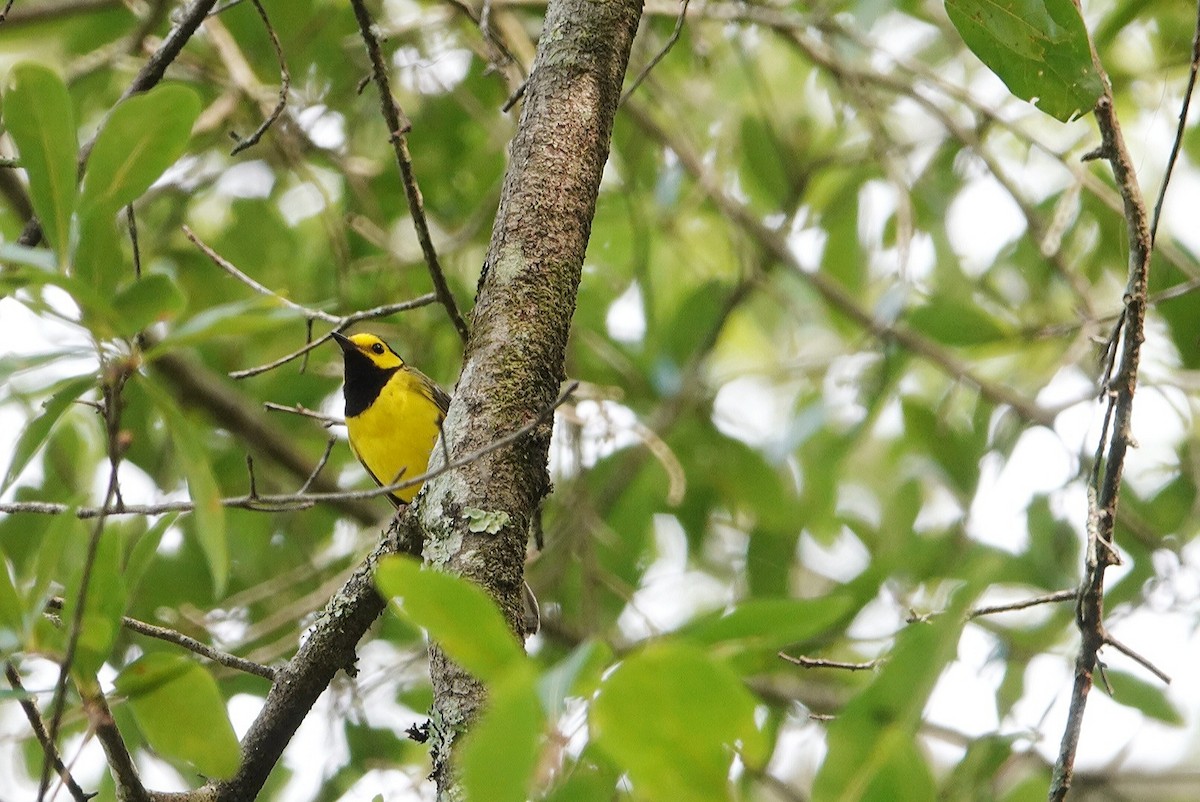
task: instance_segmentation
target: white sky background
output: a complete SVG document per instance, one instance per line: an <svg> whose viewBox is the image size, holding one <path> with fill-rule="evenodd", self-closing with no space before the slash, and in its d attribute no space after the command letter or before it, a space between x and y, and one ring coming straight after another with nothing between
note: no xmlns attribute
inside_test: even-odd
<svg viewBox="0 0 1200 802"><path fill-rule="evenodd" d="M1090 695L1077 766L1085 772L1118 766L1145 771L1169 768L1195 752L1200 710L1200 687L1194 667L1200 662L1200 640L1193 615L1151 605L1133 614L1115 615L1110 622L1113 634L1176 678L1168 694L1187 719L1184 728L1165 728L1095 691ZM1007 463L984 462L979 490L965 520L970 535L1001 548L1020 549L1027 530L1023 511L1035 493L1050 492L1058 514L1070 518L1081 532L1087 505L1081 485L1070 483L1078 454L1095 448L1099 406L1085 401L1060 414L1053 429L1025 431ZM1025 734L1041 754L1052 762L1065 720L1076 642L1065 643L1058 654L1036 658L1026 676L1026 696L1009 717L999 721L993 701L1001 676L990 634L972 624L960 641L959 658L941 679L926 711L929 721L970 737L992 732ZM685 540L670 516L661 516L656 530L660 556L621 623L628 637L643 637L674 628L700 608L718 608L730 602L732 591L689 567ZM1146 345L1145 372L1134 406L1134 433L1141 446L1127 457L1126 481L1142 490L1161 484L1174 458L1174 445L1194 428L1179 397L1150 387L1168 359L1152 334ZM947 224L952 242L965 266L985 266L1026 228L1018 209L994 179L981 174L952 203ZM768 445L774 433L786 430L791 399L768 381L749 376L728 383L718 395L714 416L723 431L755 445ZM41 353L77 344L85 353L91 343L72 327L36 317L8 298L0 299L0 355ZM284 761L297 773L287 797L303 800L312 780L333 769L344 744L330 743L326 715L335 715L328 692L301 728ZM1173 133L1179 98L1165 92L1159 113L1124 123L1146 196L1153 197ZM1162 231L1200 252L1200 227L1195 225L1195 210L1200 207L1200 175L1184 158L1172 181ZM861 545L848 535L829 549L803 537L801 552L809 567L845 581L862 568L866 557ZM431 62L420 62L411 51L396 55L402 79L434 93L461 79L464 60L458 51ZM365 801L382 792L389 800L428 798L428 783L399 771L376 771L366 774L344 798ZM792 762L782 747L773 769L805 775L815 769L823 740L818 726L799 722L780 744L796 745ZM626 409L579 406L599 437L588 446L595 455L639 440L626 429L610 441L613 422L632 421ZM1180 566L1164 561L1169 586L1160 596L1194 599L1200 596L1200 545L1190 545ZM614 338L636 341L646 330L639 294L635 286L611 308L607 323ZM971 92L1043 129L1054 125L1011 98L1001 83L983 69L972 77ZM897 601L881 599L856 624L856 631L868 638L885 638L904 624ZM867 238L880 229L897 202L892 188L882 184L868 189L860 229ZM0 775L13 763L13 739L25 736L27 724L13 704L0 708ZM1047 404L1084 397L1092 378L1064 370L1037 398ZM1059 189L1054 172L1008 163L1023 190L1035 198ZM26 419L24 409L0 403L0 455L9 455ZM882 21L893 49L907 47L925 34L901 17ZM932 250L916 242L904 266L903 279L919 282L931 267ZM154 488L131 470L121 476L127 502L156 500ZM230 197L256 191L253 161L217 189ZM229 706L238 734L245 731L261 701L240 695ZM82 778L98 776L105 766L94 742L75 767ZM379 723L408 717L382 697L365 706ZM161 763L146 761L149 782L164 790L173 787L173 772ZM960 757L961 748L929 738L929 750L944 766ZM1125 657L1108 648L1103 655L1111 667L1153 679ZM815 265L823 239L796 237L803 261ZM341 137L340 121L314 115L313 124L324 138ZM316 212L310 193L294 198L288 213L302 217ZM1029 621L1045 614L1037 609L997 618L996 623ZM989 594L988 601L1011 601L1026 594L1005 587ZM901 267L892 254L872 263L873 270L896 271ZM363 648L364 665L389 659L368 643ZM393 18L413 9L404 2L389 2ZM22 378L33 387L45 382L44 373ZM333 750L328 764L309 759ZM1092 136L1090 120L1073 129ZM40 469L36 460L25 477L32 480ZM1097 306L1117 308L1117 295ZM47 671L39 684L49 688L53 676ZM839 403L831 382L831 405Z"/></svg>

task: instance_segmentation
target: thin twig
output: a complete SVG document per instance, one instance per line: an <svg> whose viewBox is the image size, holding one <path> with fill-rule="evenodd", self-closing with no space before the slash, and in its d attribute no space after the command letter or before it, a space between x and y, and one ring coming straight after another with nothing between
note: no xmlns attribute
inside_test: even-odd
<svg viewBox="0 0 1200 802"><path fill-rule="evenodd" d="M967 618L972 619L983 616L1025 609L1039 605L1073 600L1077 598L1078 589L1066 589L1057 591L1051 593L1014 602L1003 604L976 607L968 612Z"/></svg>
<svg viewBox="0 0 1200 802"><path fill-rule="evenodd" d="M249 485L248 496L252 499L257 499L258 495L252 455L247 452L245 458L249 479Z"/></svg>
<svg viewBox="0 0 1200 802"><path fill-rule="evenodd" d="M20 676L11 662L5 662L5 675L12 689L21 695L19 701L34 734L45 752L51 756L54 768L76 802L86 802L97 794L84 792L75 781L62 761L56 746L50 740L43 721L32 694L26 695Z"/></svg>
<svg viewBox="0 0 1200 802"><path fill-rule="evenodd" d="M1196 23L1192 44L1192 55L1188 78L1179 115L1177 130L1154 208L1150 228L1150 237L1152 245L1155 240L1167 189L1180 151L1188 117L1191 99L1200 69L1200 3L1198 3Z"/></svg>
<svg viewBox="0 0 1200 802"><path fill-rule="evenodd" d="M1104 640L1105 644L1111 646L1137 662L1153 674L1165 684L1171 684L1171 677L1155 665L1147 658L1129 647L1115 638L1110 634L1106 633Z"/></svg>
<svg viewBox="0 0 1200 802"><path fill-rule="evenodd" d="M270 411L284 412L301 416L319 421L325 426L340 425L344 425L344 419L339 417L329 416L309 409L299 404L292 406L288 406L272 402L264 402L263 407Z"/></svg>
<svg viewBox="0 0 1200 802"><path fill-rule="evenodd" d="M4 10L0 10L0 24L4 23L14 3L14 0L7 0L3 9Z"/></svg>
<svg viewBox="0 0 1200 802"><path fill-rule="evenodd" d="M777 656L788 662L806 668L829 668L854 671L872 670L880 665L882 661L878 659L862 662L849 662L807 657L808 656L792 656L780 651Z"/></svg>
<svg viewBox="0 0 1200 802"><path fill-rule="evenodd" d="M123 627L133 632L173 644L199 655L223 666L267 679L273 681L275 674L274 669L217 649L196 639L174 630L145 622L131 617L123 616L120 621ZM47 601L46 610L53 612L62 610L63 598L53 597Z"/></svg>
<svg viewBox="0 0 1200 802"><path fill-rule="evenodd" d="M395 484L363 490L327 493L264 494L254 498L243 496L224 498L219 501L221 507L261 511L278 512L305 509L324 503L367 499L396 492L421 484L442 474L462 467L498 449L505 447L528 433L539 425L571 396L579 382L573 382L539 416L516 430L471 453L439 467ZM178 501L141 505L127 504L121 508L108 507L98 508L82 507L72 508L61 502L0 502L0 513L59 515L72 510L78 519L86 519L112 515L156 515L171 512L188 512L196 509L193 501Z"/></svg>
<svg viewBox="0 0 1200 802"><path fill-rule="evenodd" d="M138 234L135 214L133 204L131 203L125 207L126 219L132 250L135 279L140 279L142 274L141 267L141 261Z"/></svg>
<svg viewBox="0 0 1200 802"><path fill-rule="evenodd" d="M288 93L290 86L290 75L278 36L270 21L260 0L251 0L265 27L275 53L280 71L280 85L277 103L273 110L250 136L240 140L231 151L230 155L234 156L256 144L270 127L283 113L286 107Z"/></svg>
<svg viewBox="0 0 1200 802"><path fill-rule="evenodd" d="M308 318L315 318L331 324L339 324L342 319L338 316L319 310L310 308L295 302L279 294L247 275L201 240L188 226L184 225L182 229L186 237L194 244L216 265L242 283L261 294L275 299L285 306L303 314Z"/></svg>
<svg viewBox="0 0 1200 802"><path fill-rule="evenodd" d="M300 493L306 493L321 471L327 463L334 447L337 442L337 437L331 436L328 440L324 452L311 473L297 492Z"/></svg>
<svg viewBox="0 0 1200 802"><path fill-rule="evenodd" d="M463 342L467 339L468 329L449 288L430 235L421 193L414 174L411 156L408 149L406 134L411 127L392 94L386 66L378 40L373 30L374 24L363 0L350 0L372 67L372 78L379 95L381 111L385 121L408 201L415 230L438 298L445 308L455 329Z"/></svg>
<svg viewBox="0 0 1200 802"><path fill-rule="evenodd" d="M380 318L428 305L437 301L437 296L431 292L408 301L385 305L339 318L334 330L341 332L358 321ZM241 379L262 374L303 356L332 338L329 332L315 340L311 340L295 351L265 364L229 373L230 378Z"/></svg>
<svg viewBox="0 0 1200 802"><path fill-rule="evenodd" d="M680 0L681 4L679 13L676 19L674 29L665 44L640 72L622 96L619 103L623 104L643 82L649 74L668 53L679 40L688 9L689 0Z"/></svg>
<svg viewBox="0 0 1200 802"><path fill-rule="evenodd" d="M102 373L106 375L106 381L102 383L105 421L108 437L110 472L104 502L101 509L105 511L98 515L86 548L72 619L68 630L66 644L51 703L51 714L47 729L49 745L54 747L65 708L67 683L82 633L84 615L90 590L91 577L109 508L119 510L125 507L120 500L118 488L118 470L121 454L118 444L120 417L122 408L121 393L129 374L119 366L107 365L102 367ZM48 789L54 753L46 751L37 800L42 802Z"/></svg>

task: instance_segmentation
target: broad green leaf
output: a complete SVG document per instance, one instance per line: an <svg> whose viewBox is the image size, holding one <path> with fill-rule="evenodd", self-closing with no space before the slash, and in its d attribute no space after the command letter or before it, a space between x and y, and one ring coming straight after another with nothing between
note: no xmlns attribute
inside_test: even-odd
<svg viewBox="0 0 1200 802"><path fill-rule="evenodd" d="M277 329L283 325L296 322L299 318L295 311L278 305L276 300L259 297L248 301L238 301L209 308L181 322L158 343L147 351L146 358L150 360L173 349L205 343L219 337L247 337Z"/></svg>
<svg viewBox="0 0 1200 802"><path fill-rule="evenodd" d="M30 198L47 241L58 255L60 262L65 263L70 230L70 220L76 199L78 147L72 104L65 84L55 72L39 64L23 63L12 68L4 95L4 123L20 154L21 164L29 178Z"/></svg>
<svg viewBox="0 0 1200 802"><path fill-rule="evenodd" d="M163 653L153 653L141 658L123 669L115 680L116 690L126 697L138 726L150 747L165 757L192 765L204 776L211 779L227 778L235 772L240 762L239 744L226 712L225 702L212 676L202 667L183 655Z"/></svg>
<svg viewBox="0 0 1200 802"><path fill-rule="evenodd" d="M969 300L935 295L922 305L907 311L906 321L914 329L945 345L954 346L971 346L987 344L1007 339L1011 334L1010 328Z"/></svg>
<svg viewBox="0 0 1200 802"><path fill-rule="evenodd" d="M957 589L948 608L930 623L911 624L898 634L892 654L871 683L848 703L829 727L828 735L829 752L818 773L813 788L813 802L883 800L898 787L905 788L905 800L934 800L935 790L932 774L915 741L927 699L944 668L956 655L965 612L982 578L991 571L991 561L981 560L967 570L976 578L966 587Z"/></svg>
<svg viewBox="0 0 1200 802"><path fill-rule="evenodd" d="M0 557L0 659L20 649L25 642L27 612L14 583L7 560Z"/></svg>
<svg viewBox="0 0 1200 802"><path fill-rule="evenodd" d="M862 602L845 593L813 599L754 599L741 603L731 610L703 618L683 628L678 635L694 643L708 647L713 653L737 658L741 655L765 652L774 653L789 645L819 637L838 625L843 624L861 607Z"/></svg>
<svg viewBox="0 0 1200 802"><path fill-rule="evenodd" d="M381 560L376 573L376 583L383 595L394 600L401 615L426 630L448 655L481 681L488 682L497 679L526 660L524 652L493 601L481 588L461 578L423 567L420 562L408 557L390 556Z"/></svg>
<svg viewBox="0 0 1200 802"><path fill-rule="evenodd" d="M679 643L654 644L628 658L604 681L592 707L591 723L594 741L631 779L637 798L656 800L716 801L729 799L728 776L735 752L742 755L750 766L759 765L766 756L766 741L754 720L755 700L732 671L693 647Z"/></svg>
<svg viewBox="0 0 1200 802"><path fill-rule="evenodd" d="M56 385L42 412L28 424L18 440L3 482L0 486L0 493L8 489L46 441L54 427L66 410L85 392L96 385L96 377L90 374L69 379Z"/></svg>
<svg viewBox="0 0 1200 802"><path fill-rule="evenodd" d="M20 265L51 273L57 269L58 265L53 254L39 248L30 248L14 243L0 242L0 262L7 266Z"/></svg>
<svg viewBox="0 0 1200 802"><path fill-rule="evenodd" d="M97 205L79 212L79 239L73 262L74 275L81 284L80 294L86 293L92 296L111 298L115 295L117 287L125 277L133 277L132 264L128 264L121 247L117 227L116 210L104 205ZM86 322L90 325L112 327L115 322L115 311L113 317L97 320L94 315ZM79 302L87 312L91 305L84 299Z"/></svg>
<svg viewBox="0 0 1200 802"><path fill-rule="evenodd" d="M966 752L943 782L940 791L940 798L948 800L966 800L975 798L972 793L977 789L986 787L1012 756L1015 736L1002 736L992 735L972 740Z"/></svg>
<svg viewBox="0 0 1200 802"><path fill-rule="evenodd" d="M1103 84L1093 64L1089 36L1079 12L1072 0L944 0L947 14L967 45L1018 97L1032 102L1045 112L1064 122L1091 111L1103 91Z"/></svg>
<svg viewBox="0 0 1200 802"><path fill-rule="evenodd" d="M200 108L199 97L190 89L180 85L161 85L147 92L130 97L116 107L98 134L88 160L81 191L80 208L85 211L101 206L113 213L142 195L184 152Z"/></svg>
<svg viewBox="0 0 1200 802"><path fill-rule="evenodd" d="M150 380L140 382L164 419L187 481L190 496L195 506L193 513L196 533L212 578L215 598L220 598L224 594L230 566L224 509L221 504L221 496L203 442L191 423L167 393Z"/></svg>
<svg viewBox="0 0 1200 802"><path fill-rule="evenodd" d="M76 517L73 504L64 514L55 516L46 525L39 540L32 584L27 594L29 601L27 615L41 617L46 600L50 597L53 582L62 580L63 575L69 572L69 555L84 553L88 535L83 522ZM34 622L30 620L26 624L31 627Z"/></svg>
<svg viewBox="0 0 1200 802"><path fill-rule="evenodd" d="M1148 717L1176 727L1183 725L1185 720L1180 711L1167 696L1165 687L1160 683L1152 684L1130 673L1109 669L1105 672L1107 680L1112 689L1111 698L1121 704L1137 709ZM1099 688L1106 690L1105 682L1096 682Z"/></svg>
<svg viewBox="0 0 1200 802"><path fill-rule="evenodd" d="M131 336L143 330L152 324L169 318L182 311L186 302L181 290L169 276L162 274L150 274L136 280L119 291L114 301L118 334L125 336Z"/></svg>
<svg viewBox="0 0 1200 802"><path fill-rule="evenodd" d="M65 628L69 628L75 619L81 598L80 594L85 592L82 616L71 673L75 680L86 688L94 686L96 674L109 657L121 625L121 618L125 611L126 593L120 570L121 552L121 539L110 532L102 532L99 537L87 582L86 589L82 587L85 562L81 562L67 583L62 618Z"/></svg>
<svg viewBox="0 0 1200 802"><path fill-rule="evenodd" d="M135 592L140 581L156 552L164 534L178 519L178 514L168 514L162 516L145 532L136 541L126 561L124 574L128 589L131 595Z"/></svg>
<svg viewBox="0 0 1200 802"><path fill-rule="evenodd" d="M741 184L759 207L771 213L780 212L790 187L786 167L783 163L786 151L771 128L768 121L756 116L746 116L741 122L741 142L743 158L739 159Z"/></svg>
<svg viewBox="0 0 1200 802"><path fill-rule="evenodd" d="M472 727L459 751L463 785L468 799L487 800L491 802L525 802L529 797L529 790L540 752L539 744L545 725L545 717L537 694L532 669L511 671L500 681L489 688L487 707L483 715Z"/></svg>
<svg viewBox="0 0 1200 802"><path fill-rule="evenodd" d="M575 647L568 656L552 667L543 672L538 683L538 690L544 708L553 719L562 714L566 708L566 700L571 697L589 698L599 683L603 671L612 663L613 655L611 647L601 641L587 640Z"/></svg>

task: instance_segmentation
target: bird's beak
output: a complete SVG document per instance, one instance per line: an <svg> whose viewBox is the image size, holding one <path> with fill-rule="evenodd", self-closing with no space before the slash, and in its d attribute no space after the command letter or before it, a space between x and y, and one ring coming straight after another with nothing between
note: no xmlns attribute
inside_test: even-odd
<svg viewBox="0 0 1200 802"><path fill-rule="evenodd" d="M357 350L357 347L351 339L337 332L332 332L331 335L340 347L344 353L351 353Z"/></svg>

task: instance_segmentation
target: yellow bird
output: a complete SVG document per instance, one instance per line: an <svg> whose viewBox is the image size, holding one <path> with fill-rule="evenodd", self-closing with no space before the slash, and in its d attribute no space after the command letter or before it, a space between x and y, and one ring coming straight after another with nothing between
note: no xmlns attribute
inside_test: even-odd
<svg viewBox="0 0 1200 802"><path fill-rule="evenodd" d="M349 337L334 332L333 336L343 351L345 415L351 449L364 468L380 486L389 486L424 473L450 403L450 396L427 376L409 365L377 335L362 332ZM397 505L410 503L422 487L418 484L387 495Z"/></svg>
<svg viewBox="0 0 1200 802"><path fill-rule="evenodd" d="M359 461L380 486L390 486L425 473L451 399L434 381L406 363L387 343L374 334L360 333L348 337L334 331L333 336L343 351L345 415L351 449ZM526 583L523 588L523 624L527 635L537 633L540 623L538 601ZM422 487L418 484L387 495L397 507L411 502Z"/></svg>

